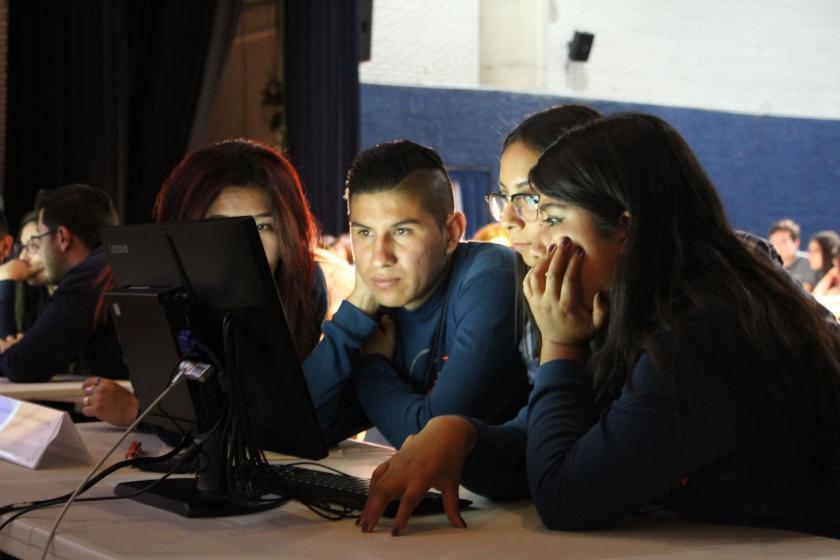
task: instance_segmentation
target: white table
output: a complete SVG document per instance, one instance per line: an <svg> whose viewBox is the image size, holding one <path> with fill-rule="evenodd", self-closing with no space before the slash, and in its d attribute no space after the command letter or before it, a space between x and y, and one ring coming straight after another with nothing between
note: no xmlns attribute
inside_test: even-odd
<svg viewBox="0 0 840 560"><path fill-rule="evenodd" d="M51 558L73 559L132 558L339 558L464 559L513 558L639 559L774 558L840 558L840 541L775 530L719 526L675 518L635 518L612 530L583 533L550 532L543 528L531 503L495 504L463 492L475 502L475 509L463 513L470 529L452 529L443 515L411 519L406 536L391 538L389 519L371 535L361 534L351 519L337 522L323 520L294 502L277 509L245 516L209 519L188 519L126 500L72 506L68 513L51 548ZM0 461L0 503L49 497L72 490L89 467L62 463L36 472ZM55 508L25 515L0 533L0 550L21 558L37 558L59 509ZM375 466L389 455L390 450L356 442L344 442L340 457L331 457L323 462L359 476L368 476ZM97 423L78 425L92 455L98 458L119 434L115 429ZM129 471L105 480L92 494L108 495L116 482L147 477L151 475ZM138 436L152 452L158 445L152 435Z"/></svg>
<svg viewBox="0 0 840 560"><path fill-rule="evenodd" d="M22 400L33 401L47 401L72 403L79 405L84 397L81 391L82 379L72 380L50 381L38 383L13 383L4 378L0 378L0 395ZM130 382L126 380L116 381L126 389L132 390Z"/></svg>

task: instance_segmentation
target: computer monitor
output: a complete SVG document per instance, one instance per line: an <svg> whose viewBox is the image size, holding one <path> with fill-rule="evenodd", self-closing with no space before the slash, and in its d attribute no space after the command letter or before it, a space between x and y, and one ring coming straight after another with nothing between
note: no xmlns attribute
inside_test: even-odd
<svg viewBox="0 0 840 560"><path fill-rule="evenodd" d="M135 497L139 501L192 517L238 514L274 506L269 501L244 497L228 483L235 461L230 455L230 434L226 432L233 419L239 423L238 437L245 435L247 446L313 459L324 458L327 453L275 282L268 265L253 218L216 219L182 224L154 224L111 227L102 231L102 241L118 287L106 293L105 302L115 322L134 390L143 410L171 383L175 368L185 357L211 363L223 373L204 383L188 381L175 388L147 417L148 421L169 431L190 431L203 446L200 455L204 462L196 479L167 479ZM135 494L150 481L119 484L115 492L121 495Z"/></svg>

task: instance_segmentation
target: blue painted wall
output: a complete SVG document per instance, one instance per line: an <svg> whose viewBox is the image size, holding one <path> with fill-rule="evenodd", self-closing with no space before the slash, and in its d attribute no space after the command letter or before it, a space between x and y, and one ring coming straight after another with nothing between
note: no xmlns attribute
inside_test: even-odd
<svg viewBox="0 0 840 560"><path fill-rule="evenodd" d="M661 116L681 132L695 151L716 185L734 226L763 235L774 220L789 217L800 223L805 238L822 229L840 230L840 121L755 116L689 109L608 102L584 101L602 112L641 111ZM572 102L569 98L479 90L436 89L361 84L361 147L366 148L380 142L407 138L435 148L448 166L466 169L489 169L492 184L496 184L499 150L504 137L525 115L553 105Z"/></svg>

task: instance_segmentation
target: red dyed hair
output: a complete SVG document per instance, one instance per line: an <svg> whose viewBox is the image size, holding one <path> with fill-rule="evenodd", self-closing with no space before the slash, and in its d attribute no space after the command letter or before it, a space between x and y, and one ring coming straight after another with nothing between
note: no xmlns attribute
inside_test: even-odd
<svg viewBox="0 0 840 560"><path fill-rule="evenodd" d="M275 275L291 332L296 334L296 343L299 356L306 357L317 342L319 335L314 298L315 276L312 247L318 231L297 172L283 154L273 148L253 140L235 139L210 145L188 154L173 170L163 183L155 202L153 217L157 223L187 222L204 218L208 209L225 188L233 186L257 186L269 195L277 217L279 242L279 265Z"/></svg>

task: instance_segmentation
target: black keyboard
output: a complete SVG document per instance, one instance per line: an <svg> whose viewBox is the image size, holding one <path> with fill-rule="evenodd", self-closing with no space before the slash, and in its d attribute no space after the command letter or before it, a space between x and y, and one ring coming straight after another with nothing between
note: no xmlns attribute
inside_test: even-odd
<svg viewBox="0 0 840 560"><path fill-rule="evenodd" d="M277 489L278 494L286 495L291 498L306 501L322 502L358 511L364 508L369 492L369 480L349 475L303 467L278 464L272 464L262 481ZM415 510L415 514L434 514L443 512L443 496L437 492L427 492ZM388 505L382 515L388 517L395 517L399 506L399 500L395 500ZM460 503L461 507L469 506L471 501L461 499Z"/></svg>

